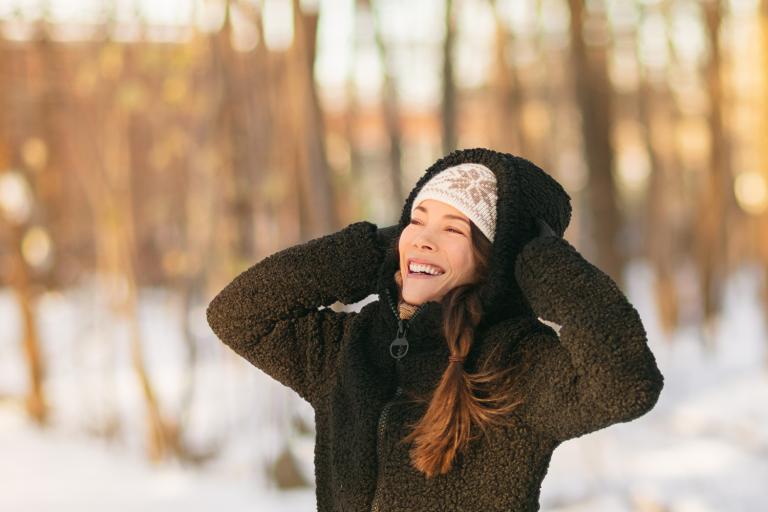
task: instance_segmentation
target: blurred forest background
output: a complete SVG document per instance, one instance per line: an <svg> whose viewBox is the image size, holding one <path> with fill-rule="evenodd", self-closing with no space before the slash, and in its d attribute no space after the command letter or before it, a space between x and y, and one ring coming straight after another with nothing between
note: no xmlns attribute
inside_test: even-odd
<svg viewBox="0 0 768 512"><path fill-rule="evenodd" d="M0 339L0 403L19 403L30 420L43 426L68 421L93 434L139 445L149 459L202 463L220 456L233 429L249 429L234 413L215 425L202 419L218 395L205 390L235 359L213 336L203 319L206 302L239 272L273 252L364 219L383 225L396 223L406 194L429 164L454 149L482 146L525 156L559 179L573 199L574 217L565 237L624 288L629 265L640 260L650 267L652 302L666 344L679 329L695 327L699 344L714 352L727 278L744 266L754 269L761 323L768 312L768 0L312 0L76 0L0 0L0 273L5 311Z"/></svg>

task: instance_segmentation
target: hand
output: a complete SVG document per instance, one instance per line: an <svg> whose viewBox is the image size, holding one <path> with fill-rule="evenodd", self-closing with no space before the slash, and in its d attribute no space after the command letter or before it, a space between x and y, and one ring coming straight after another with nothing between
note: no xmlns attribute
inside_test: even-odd
<svg viewBox="0 0 768 512"><path fill-rule="evenodd" d="M554 237L561 238L557 234L545 220L541 218L536 218L535 221L539 230L538 234L532 238L526 243L524 248L527 247L535 241L547 237ZM517 264L518 261L522 252L521 251L516 258L516 261L514 273L516 281L519 283L523 282L521 272L524 272L523 267Z"/></svg>
<svg viewBox="0 0 768 512"><path fill-rule="evenodd" d="M536 222L539 228L539 232L538 237L552 236L559 237L550 226L544 219L538 218L537 217Z"/></svg>
<svg viewBox="0 0 768 512"><path fill-rule="evenodd" d="M377 236L379 247L386 252L389 247L393 242L393 238L394 239L399 237L399 224L395 224L387 227L382 228L378 228L377 232Z"/></svg>

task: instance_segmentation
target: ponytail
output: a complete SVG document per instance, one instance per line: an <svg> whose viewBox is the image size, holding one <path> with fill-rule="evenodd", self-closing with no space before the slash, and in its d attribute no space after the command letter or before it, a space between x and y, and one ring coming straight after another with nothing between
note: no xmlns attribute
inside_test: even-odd
<svg viewBox="0 0 768 512"><path fill-rule="evenodd" d="M429 478L450 471L456 456L477 434L472 432L473 426L485 431L489 424L500 425L509 424L509 413L524 401L517 393L510 378L519 375L518 360L513 365L510 361L504 369L488 368L489 363L495 359L491 356L486 358L483 368L471 373L465 370L465 363L475 339L475 331L482 318L483 313L478 288L487 278L492 244L474 223L470 222L475 265L475 282L468 284L460 285L447 292L441 300L443 308L443 323L442 328L450 354L447 367L430 398L409 393L413 401L424 403L428 402L425 415L412 426L412 431L399 442L404 444L412 443L410 454L411 464ZM397 238L392 243L399 254Z"/></svg>

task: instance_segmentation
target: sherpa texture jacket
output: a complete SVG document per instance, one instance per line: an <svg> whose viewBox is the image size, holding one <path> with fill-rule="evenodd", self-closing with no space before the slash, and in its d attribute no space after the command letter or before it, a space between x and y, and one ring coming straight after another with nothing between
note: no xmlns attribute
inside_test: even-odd
<svg viewBox="0 0 768 512"><path fill-rule="evenodd" d="M212 300L207 310L207 320L217 336L243 358L292 389L314 406L316 426L315 467L317 508L320 512L411 511L539 511L540 488L554 449L563 441L642 416L656 404L663 382L639 315L611 278L583 258L569 242L561 238L571 218L570 197L554 179L531 162L516 156L478 148L455 151L434 163L415 185L404 206L398 226L381 230L368 221L355 222L336 232L274 253L241 273ZM450 472L428 479L409 464L408 446L397 443L409 432L407 425L422 417L425 406L402 401L403 390L426 391L434 389L448 362L448 351L441 330L441 305L434 301L425 302L405 325L410 350L396 363L388 347L398 331L397 288L393 275L399 266L385 232L400 233L410 220L411 203L422 186L438 171L462 162L479 162L497 174L497 224L489 279L480 292L485 312L464 368L472 372L491 354L499 366L526 359L531 369L518 377L527 400L513 412L511 426L491 428L457 457ZM350 305L372 294L380 296L357 312L336 312L326 306L338 301ZM558 236L539 237L535 218L543 218ZM559 334L540 318L562 325Z"/></svg>

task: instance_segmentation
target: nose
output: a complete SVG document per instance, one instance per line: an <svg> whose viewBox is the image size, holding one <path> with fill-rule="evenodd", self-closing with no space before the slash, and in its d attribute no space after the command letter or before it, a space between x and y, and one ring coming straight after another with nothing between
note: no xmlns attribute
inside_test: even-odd
<svg viewBox="0 0 768 512"><path fill-rule="evenodd" d="M415 237L413 241L414 246L423 249L432 251L435 250L435 246L433 242L424 234L426 230L422 230L422 232Z"/></svg>

